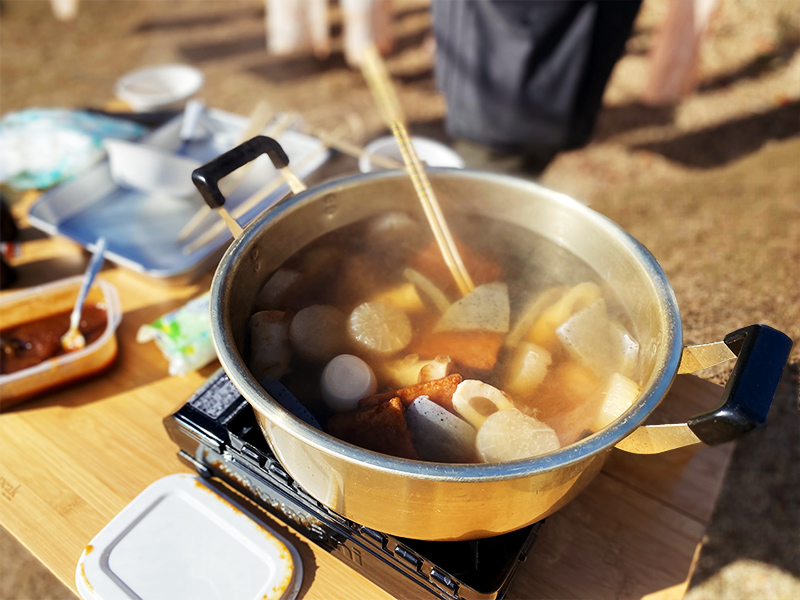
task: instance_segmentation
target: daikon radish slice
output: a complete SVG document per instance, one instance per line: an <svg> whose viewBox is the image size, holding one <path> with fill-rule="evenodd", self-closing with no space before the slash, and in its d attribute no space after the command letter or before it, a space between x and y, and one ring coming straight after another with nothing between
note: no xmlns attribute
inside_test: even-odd
<svg viewBox="0 0 800 600"><path fill-rule="evenodd" d="M420 396L411 403L406 412L406 421L413 437L414 445L421 458L430 461L452 463L470 462L474 459L476 430L467 422L433 402L426 396Z"/></svg>
<svg viewBox="0 0 800 600"><path fill-rule="evenodd" d="M610 338L611 334L605 301L601 299L595 302L588 307L576 313L557 328L556 335L573 359L590 368L599 375L606 375L615 370L619 363L621 357L619 351L615 352L614 345Z"/></svg>
<svg viewBox="0 0 800 600"><path fill-rule="evenodd" d="M468 422L478 430L488 416L495 412L514 408L513 403L502 391L486 383L474 379L462 381L457 387L452 399L454 409Z"/></svg>
<svg viewBox="0 0 800 600"><path fill-rule="evenodd" d="M425 311L425 306L417 291L416 287L413 283L409 282L402 285L380 293L372 297L371 301L381 302L399 308L408 314L415 314Z"/></svg>
<svg viewBox="0 0 800 600"><path fill-rule="evenodd" d="M541 421L525 415L516 408L498 411L486 418L476 435L476 448L481 459L485 462L499 462L523 459L541 455L559 449L560 445L558 438L554 430Z"/></svg>
<svg viewBox="0 0 800 600"><path fill-rule="evenodd" d="M508 369L504 388L514 397L529 397L543 381L552 362L551 354L546 349L529 342L521 342L514 351Z"/></svg>
<svg viewBox="0 0 800 600"><path fill-rule="evenodd" d="M506 338L505 345L512 348L516 347L528 333L544 309L552 305L564 295L568 288L564 287L554 287L546 290L537 295L525 308Z"/></svg>
<svg viewBox="0 0 800 600"><path fill-rule="evenodd" d="M616 372L610 379L608 385L602 393L602 404L591 429L597 432L618 419L621 415L631 407L636 400L640 392L639 385L627 377Z"/></svg>
<svg viewBox="0 0 800 600"><path fill-rule="evenodd" d="M382 355L390 355L402 350L411 342L412 336L411 322L405 312L396 307L378 302L366 302L356 307L348 318L348 335L355 346L364 352Z"/></svg>
<svg viewBox="0 0 800 600"><path fill-rule="evenodd" d="M345 349L346 315L333 306L323 305L312 305L299 311L292 320L289 331L290 341L294 350L301 358L313 362L327 362Z"/></svg>
<svg viewBox="0 0 800 600"><path fill-rule="evenodd" d="M340 412L355 410L358 406L358 401L375 393L377 388L377 384L375 376L368 364L358 357L347 354L343 354L336 357L329 362L323 371L321 379L321 392L324 400L333 411Z"/></svg>
<svg viewBox="0 0 800 600"><path fill-rule="evenodd" d="M610 325L612 340L619 346L622 356L621 364L619 369L620 373L630 378L635 374L638 363L639 351L639 345L637 341L622 324L615 320L611 320Z"/></svg>
<svg viewBox="0 0 800 600"><path fill-rule="evenodd" d="M601 298L600 288L592 282L585 282L575 286L568 291L555 303L543 310L528 334L527 340L543 347L551 351L558 345L558 338L555 330L560 326L572 315L582 309L587 307Z"/></svg>
<svg viewBox="0 0 800 600"><path fill-rule="evenodd" d="M614 372L623 372L630 376L635 368L638 355L638 344L621 324L611 321L608 316L605 301L601 299L573 315L556 330L556 334L564 347L573 358L602 377Z"/></svg>
<svg viewBox="0 0 800 600"><path fill-rule="evenodd" d="M423 275L414 269L406 268L404 271L404 277L418 288L421 293L428 297L433 304L441 313L445 313L450 306L450 302L445 294L439 288Z"/></svg>
<svg viewBox="0 0 800 600"><path fill-rule="evenodd" d="M510 310L507 284L500 282L494 282L477 287L447 309L434 328L434 332L447 331L481 330L502 333L508 332Z"/></svg>

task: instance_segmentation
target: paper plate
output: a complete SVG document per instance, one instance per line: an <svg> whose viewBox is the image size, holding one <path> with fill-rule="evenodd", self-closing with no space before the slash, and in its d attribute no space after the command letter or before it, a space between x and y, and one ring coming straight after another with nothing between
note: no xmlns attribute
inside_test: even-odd
<svg viewBox="0 0 800 600"><path fill-rule="evenodd" d="M118 600L136 598L144 600L291 600L295 598L302 582L302 564L297 550L286 540L265 525L244 512L243 508L222 497L196 475L176 474L160 479L143 491L94 537L81 555L76 568L76 583L79 594L85 600Z"/></svg>

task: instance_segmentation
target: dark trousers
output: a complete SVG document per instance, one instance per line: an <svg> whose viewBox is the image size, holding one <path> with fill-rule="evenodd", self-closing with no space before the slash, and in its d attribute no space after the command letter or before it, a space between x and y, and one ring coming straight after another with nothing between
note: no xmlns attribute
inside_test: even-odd
<svg viewBox="0 0 800 600"><path fill-rule="evenodd" d="M498 150L533 155L544 155L582 146L589 140L607 82L630 34L641 0L526 1L482 0L433 0L434 31L436 39L436 80L447 101L447 129L451 135L468 139Z"/></svg>

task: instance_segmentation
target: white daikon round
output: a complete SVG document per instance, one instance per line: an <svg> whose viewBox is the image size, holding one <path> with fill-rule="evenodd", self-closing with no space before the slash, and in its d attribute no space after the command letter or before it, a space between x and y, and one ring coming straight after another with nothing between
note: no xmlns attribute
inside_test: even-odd
<svg viewBox="0 0 800 600"><path fill-rule="evenodd" d="M328 361L345 349L346 339L346 315L335 307L326 305L312 305L299 311L292 320L289 331L290 340L292 347L299 356L308 361L322 363Z"/></svg>
<svg viewBox="0 0 800 600"><path fill-rule="evenodd" d="M377 389L377 383L374 373L367 363L355 356L347 354L342 354L334 358L326 365L321 377L321 390L323 399L331 409L337 412L343 412L357 409L359 400L375 393Z"/></svg>
<svg viewBox="0 0 800 600"><path fill-rule="evenodd" d="M517 409L513 408L499 411L486 418L476 436L476 448L483 462L501 462L529 458L557 450L560 446L558 437L554 430L544 423L526 415Z"/></svg>

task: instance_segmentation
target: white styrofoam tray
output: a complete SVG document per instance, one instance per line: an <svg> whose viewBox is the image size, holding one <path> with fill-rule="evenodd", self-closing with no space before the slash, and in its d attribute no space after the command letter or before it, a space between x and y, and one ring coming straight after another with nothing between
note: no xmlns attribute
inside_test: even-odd
<svg viewBox="0 0 800 600"><path fill-rule="evenodd" d="M175 474L163 478L150 485L119 513L94 537L81 555L76 568L76 584L79 594L85 600L293 600L302 585L302 563L296 548L268 527L245 513L242 507L222 497L197 476L186 474Z"/></svg>
<svg viewBox="0 0 800 600"><path fill-rule="evenodd" d="M112 177L108 160L104 160L74 180L63 184L45 193L29 210L29 223L50 235L63 235L87 248L103 235L108 239L107 259L133 271L171 283L182 283L215 266L231 238L226 229L208 243L187 253L185 247L219 220L219 216L213 211L199 224L194 235L185 240L179 240L179 234L204 203L199 193L189 198L145 193L117 186ZM247 118L209 107L201 123L209 135L191 144L184 155L203 164L232 148L247 125ZM290 129L277 137L301 179L307 177L325 162L329 155L320 140ZM226 208L231 211L270 181L280 176L265 155L255 160L238 186L226 198ZM180 145L180 115L147 136L141 143L174 152ZM284 184L239 218L239 222L244 225L288 193L289 187Z"/></svg>

